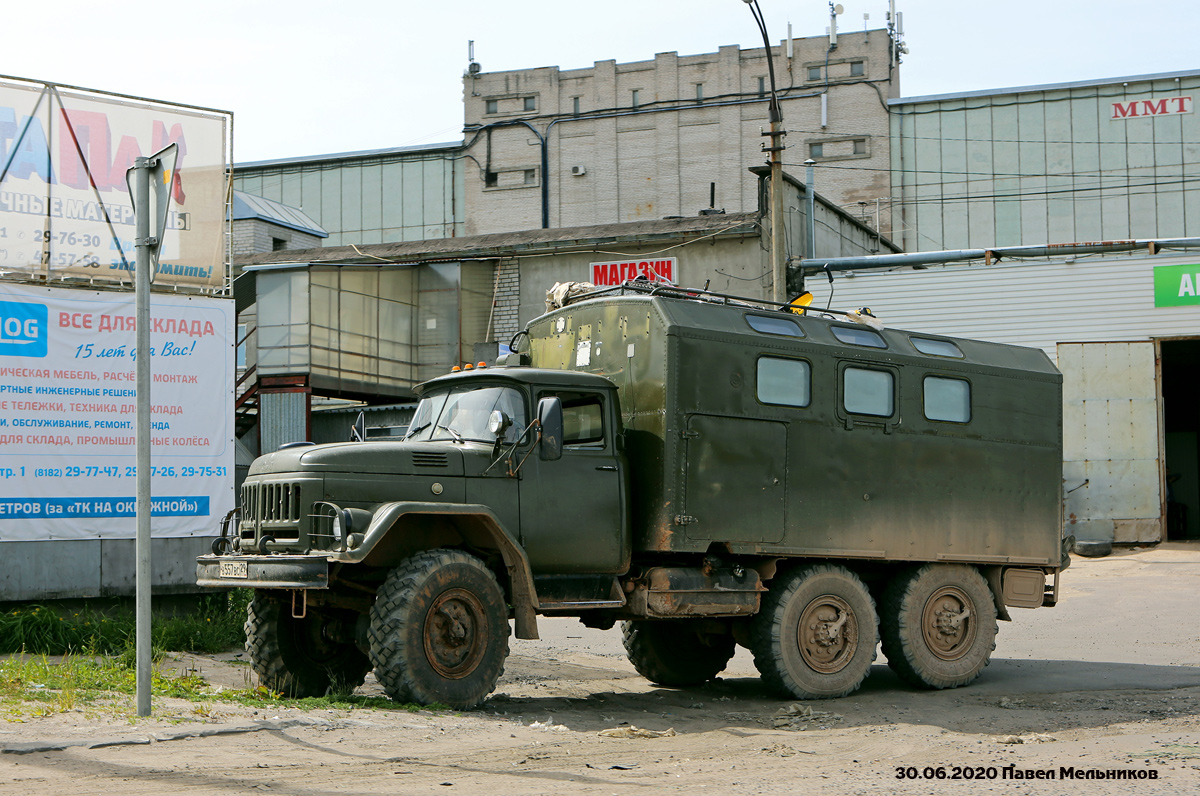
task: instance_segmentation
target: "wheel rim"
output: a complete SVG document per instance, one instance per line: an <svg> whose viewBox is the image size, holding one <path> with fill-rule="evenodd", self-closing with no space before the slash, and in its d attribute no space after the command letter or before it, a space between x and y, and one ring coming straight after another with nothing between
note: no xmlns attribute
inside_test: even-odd
<svg viewBox="0 0 1200 796"><path fill-rule="evenodd" d="M803 610L798 625L797 642L802 659L813 670L826 674L840 671L852 660L858 645L858 633L857 622L853 611L845 600L833 595L824 595L814 600Z"/></svg>
<svg viewBox="0 0 1200 796"><path fill-rule="evenodd" d="M946 661L956 660L966 655L973 645L977 632L974 603L963 589L953 586L947 586L936 590L925 605L922 622L923 636L930 651L939 658Z"/></svg>
<svg viewBox="0 0 1200 796"><path fill-rule="evenodd" d="M435 599L427 612L424 625L424 645L427 659L434 671L441 676L450 679L457 679L467 676L477 667L486 650L488 635L488 623L484 606L477 596L468 590L455 588L444 592Z"/></svg>

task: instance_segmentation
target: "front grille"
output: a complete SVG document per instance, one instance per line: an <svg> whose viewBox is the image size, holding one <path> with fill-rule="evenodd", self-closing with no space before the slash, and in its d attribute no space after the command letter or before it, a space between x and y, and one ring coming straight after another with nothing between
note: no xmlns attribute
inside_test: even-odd
<svg viewBox="0 0 1200 796"><path fill-rule="evenodd" d="M298 538L302 518L301 485L297 483L258 482L244 484L241 491L242 521L238 529L243 539L255 539L257 529L276 537L279 541Z"/></svg>
<svg viewBox="0 0 1200 796"><path fill-rule="evenodd" d="M261 509L259 515L262 522L297 522L300 517L300 489L298 484L284 483L268 483L261 486Z"/></svg>

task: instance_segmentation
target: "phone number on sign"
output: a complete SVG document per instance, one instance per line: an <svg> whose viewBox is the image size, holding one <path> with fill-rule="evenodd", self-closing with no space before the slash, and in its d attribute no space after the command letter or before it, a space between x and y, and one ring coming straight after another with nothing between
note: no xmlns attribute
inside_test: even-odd
<svg viewBox="0 0 1200 796"><path fill-rule="evenodd" d="M34 471L34 477L81 478L136 478L136 467L100 466L72 466L64 468L39 468ZM157 478L221 477L227 475L227 468L222 466L192 466L178 467L171 466L167 467L151 467L151 476Z"/></svg>

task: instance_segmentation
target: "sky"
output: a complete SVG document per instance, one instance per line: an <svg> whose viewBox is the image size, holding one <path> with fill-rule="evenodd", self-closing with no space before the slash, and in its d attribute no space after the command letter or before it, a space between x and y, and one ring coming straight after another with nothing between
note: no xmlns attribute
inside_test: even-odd
<svg viewBox="0 0 1200 796"><path fill-rule="evenodd" d="M475 58L486 72L556 65L565 69L590 67L597 60L639 61L670 50L682 55L715 52L721 45L761 46L761 37L748 8L741 0L612 0L603 3L520 0L460 0L453 4L364 0L267 2L254 0L159 3L140 0L111 3L48 0L42 3L7 3L0 15L0 74L233 111L235 163L462 140L462 76L468 62L468 40L475 40ZM896 0L909 50L900 68L901 95L914 96L1200 69L1200 4L1194 0L1165 0L1144 4L1126 0L1008 0L1002 3L935 0ZM824 35L830 18L828 2L759 0L773 43L785 37L789 21L795 37ZM866 12L871 30L886 26L887 0L842 0L841 31L862 31Z"/></svg>

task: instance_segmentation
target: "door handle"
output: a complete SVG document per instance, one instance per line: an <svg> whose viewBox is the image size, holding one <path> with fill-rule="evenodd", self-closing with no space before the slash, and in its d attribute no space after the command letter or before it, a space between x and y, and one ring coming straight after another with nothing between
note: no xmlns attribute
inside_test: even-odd
<svg viewBox="0 0 1200 796"><path fill-rule="evenodd" d="M618 467L614 465L602 465L597 467L594 469L601 471L617 471Z"/></svg>

